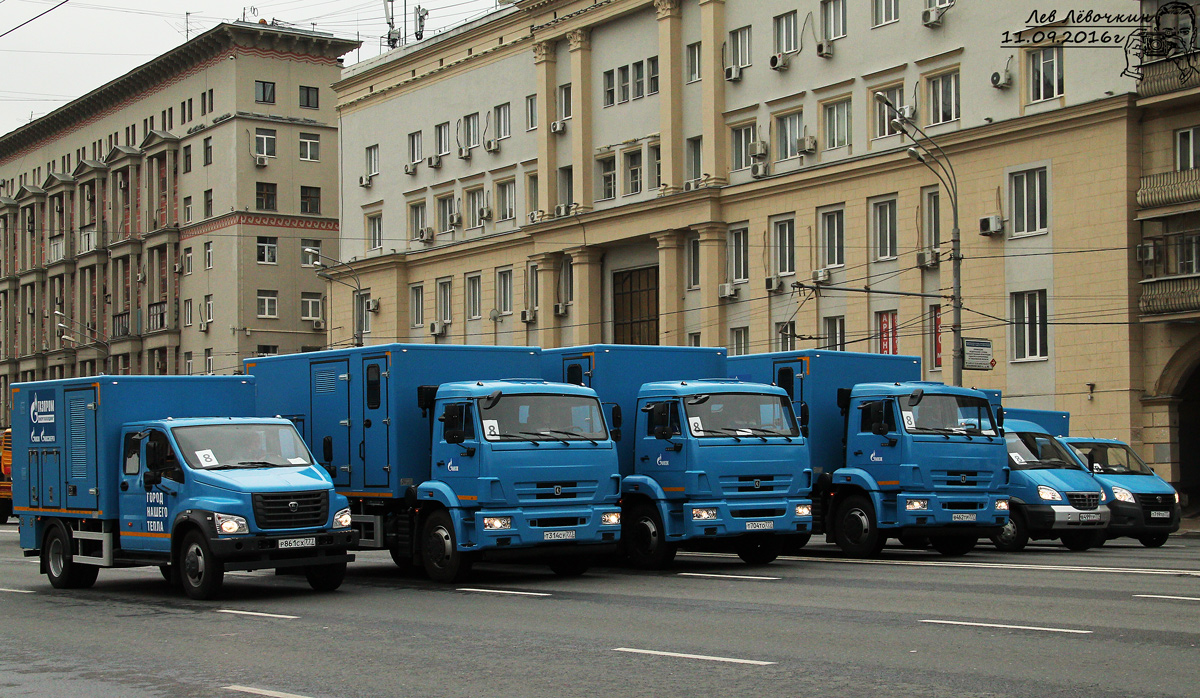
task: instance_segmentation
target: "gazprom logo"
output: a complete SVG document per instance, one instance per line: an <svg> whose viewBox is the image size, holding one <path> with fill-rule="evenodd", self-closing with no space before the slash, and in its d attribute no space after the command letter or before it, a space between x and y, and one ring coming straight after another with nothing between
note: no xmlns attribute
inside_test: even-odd
<svg viewBox="0 0 1200 698"><path fill-rule="evenodd" d="M31 428L30 441L35 443L55 442L56 405L53 391L32 391L30 399L30 409L29 413Z"/></svg>

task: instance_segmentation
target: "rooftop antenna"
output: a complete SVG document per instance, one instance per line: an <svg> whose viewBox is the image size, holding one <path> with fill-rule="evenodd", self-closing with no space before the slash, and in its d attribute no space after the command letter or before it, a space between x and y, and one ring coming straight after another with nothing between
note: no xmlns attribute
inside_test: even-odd
<svg viewBox="0 0 1200 698"><path fill-rule="evenodd" d="M389 29L388 30L386 39L389 48L395 48L399 45L400 39L400 31L395 28L394 13L394 0L384 0L384 8L386 21Z"/></svg>
<svg viewBox="0 0 1200 698"><path fill-rule="evenodd" d="M414 22L416 26L414 33L414 38L418 41L423 40L425 20L429 14L428 10L418 5L414 7Z"/></svg>

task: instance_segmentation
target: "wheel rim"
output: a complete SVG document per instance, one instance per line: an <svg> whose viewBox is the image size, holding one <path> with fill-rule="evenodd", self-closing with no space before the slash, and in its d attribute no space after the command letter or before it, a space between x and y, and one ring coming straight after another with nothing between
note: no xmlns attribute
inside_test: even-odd
<svg viewBox="0 0 1200 698"><path fill-rule="evenodd" d="M186 550L184 565L184 570L190 584L194 586L198 586L203 583L204 579L206 564L204 553L198 544L192 543Z"/></svg>
<svg viewBox="0 0 1200 698"><path fill-rule="evenodd" d="M429 534L426 547L431 562L441 569L446 567L453 552L453 541L450 533L444 526L437 526Z"/></svg>
<svg viewBox="0 0 1200 698"><path fill-rule="evenodd" d="M870 527L870 522L868 517L864 511L859 508L854 508L846 513L843 519L842 526L847 540L855 544L860 544L864 542L869 535Z"/></svg>
<svg viewBox="0 0 1200 698"><path fill-rule="evenodd" d="M1011 544L1016 538L1017 533L1015 523L1011 517L1008 520L1002 528L996 538L1003 544Z"/></svg>
<svg viewBox="0 0 1200 698"><path fill-rule="evenodd" d="M653 554L658 547L659 535L659 530L655 521L650 517L646 516L639 519L637 523L637 529L638 533L637 540L637 546L638 552L647 555Z"/></svg>
<svg viewBox="0 0 1200 698"><path fill-rule="evenodd" d="M49 545L48 556L49 567L51 574L55 577L62 577L65 566L65 559L62 540L56 535Z"/></svg>

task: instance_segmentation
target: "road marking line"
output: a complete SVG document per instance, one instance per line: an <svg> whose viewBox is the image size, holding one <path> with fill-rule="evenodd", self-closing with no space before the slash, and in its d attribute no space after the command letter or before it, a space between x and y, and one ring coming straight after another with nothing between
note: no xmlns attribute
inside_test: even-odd
<svg viewBox="0 0 1200 698"><path fill-rule="evenodd" d="M227 609L221 609L216 611L216 612L220 613L261 617L285 619L299 619L299 616L247 611Z"/></svg>
<svg viewBox="0 0 1200 698"><path fill-rule="evenodd" d="M484 593L508 595L530 596L539 597L548 597L553 594L547 593L528 592L505 590L474 588L458 588L457 591L464 592Z"/></svg>
<svg viewBox="0 0 1200 698"><path fill-rule="evenodd" d="M638 649L619 647L612 651L679 658L752 665L759 666L773 665L775 662L753 660L713 656Z"/></svg>
<svg viewBox="0 0 1200 698"><path fill-rule="evenodd" d="M678 573L678 576L712 578L734 579L743 580L781 580L781 577L767 576L736 575L730 574L702 573L691 573L685 572L683 573Z"/></svg>
<svg viewBox="0 0 1200 698"><path fill-rule="evenodd" d="M1139 594L1135 594L1134 597L1140 598L1159 599L1193 601L1200 601L1200 597L1191 597L1179 596L1161 595Z"/></svg>
<svg viewBox="0 0 1200 698"><path fill-rule="evenodd" d="M27 594L32 594L37 592L30 590L26 590L6 588L0 588L0 592L14 593Z"/></svg>
<svg viewBox="0 0 1200 698"><path fill-rule="evenodd" d="M1026 626L959 621L941 620L924 619L917 621L923 623L979 627L1050 632L1066 633L1071 634L1092 634L1094 631L1087 630L1052 628L1032 626Z"/></svg>
<svg viewBox="0 0 1200 698"><path fill-rule="evenodd" d="M235 685L223 687L226 690L239 692L272 698L308 698L297 694L289 693L264 689L259 689Z"/></svg>

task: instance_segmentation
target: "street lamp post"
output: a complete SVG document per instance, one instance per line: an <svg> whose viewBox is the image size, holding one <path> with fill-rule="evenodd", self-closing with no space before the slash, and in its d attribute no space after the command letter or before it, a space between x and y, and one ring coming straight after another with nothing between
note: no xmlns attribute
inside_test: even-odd
<svg viewBox="0 0 1200 698"><path fill-rule="evenodd" d="M361 324L359 320L362 288L360 279L357 272L350 264L323 254L317 248L307 247L303 251L314 256L313 265L319 268L330 269L329 265L322 264L321 258L334 262L334 266L344 266L348 271L355 284L348 284L340 279L336 279L327 271L316 271L317 276L326 280L346 286L355 290L355 294L352 300L352 332L353 346L358 347L364 346L361 330Z"/></svg>
<svg viewBox="0 0 1200 698"><path fill-rule="evenodd" d="M80 332L81 336L103 346L105 352L104 373L108 373L110 368L111 348L110 342L100 337L98 332L90 329L84 324L67 316L61 311L56 310L54 314L59 320L56 324L59 329L64 330L63 338L77 345L82 344L79 340L65 333L70 332ZM70 323L76 327L69 326L65 323ZM88 333L92 334L89 338Z"/></svg>

